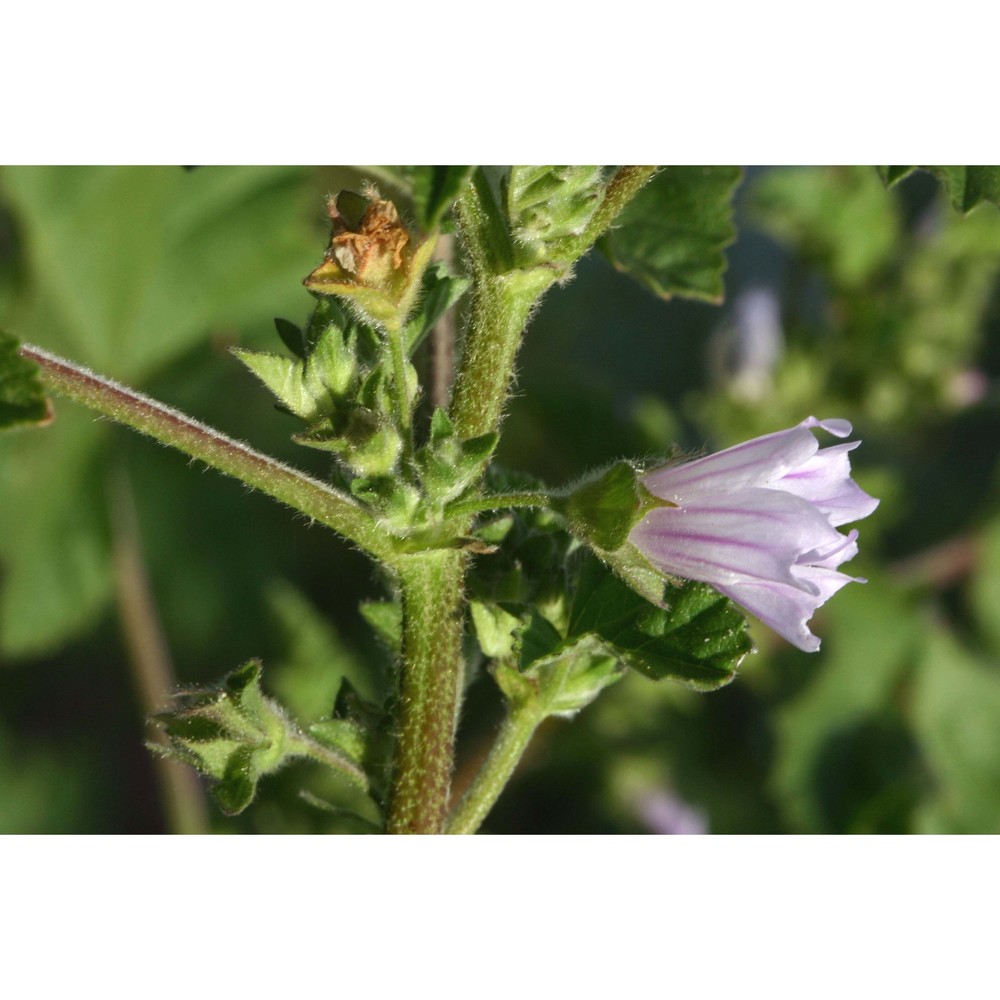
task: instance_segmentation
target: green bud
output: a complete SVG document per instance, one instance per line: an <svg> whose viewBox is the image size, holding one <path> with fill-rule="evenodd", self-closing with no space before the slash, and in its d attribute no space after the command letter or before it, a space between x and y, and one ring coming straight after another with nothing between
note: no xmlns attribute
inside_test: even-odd
<svg viewBox="0 0 1000 1000"><path fill-rule="evenodd" d="M387 476L394 472L401 453L403 444L399 432L394 425L382 424L364 443L352 447L344 453L345 460L360 477L376 477Z"/></svg>
<svg viewBox="0 0 1000 1000"><path fill-rule="evenodd" d="M602 168L597 166L513 166L507 181L507 209L517 250L518 262L522 267L545 262L571 263L579 253L575 243L586 229L602 200L605 188Z"/></svg>
<svg viewBox="0 0 1000 1000"><path fill-rule="evenodd" d="M455 434L452 422L443 409L436 409L432 417L429 441L416 455L422 483L432 504L439 507L460 495L480 476L484 464L492 454L496 447L498 435L494 432L461 441Z"/></svg>
<svg viewBox="0 0 1000 1000"><path fill-rule="evenodd" d="M363 788L367 787L367 780L352 754L340 745L332 746L303 734L277 703L263 695L260 682L262 669L260 660L251 660L226 676L220 686L179 692L175 708L154 717L168 737L169 745L149 744L150 750L183 760L214 781L213 792L223 811L231 816L243 811L254 798L259 779L276 771L289 760L298 757L311 757L334 769Z"/></svg>
<svg viewBox="0 0 1000 1000"><path fill-rule="evenodd" d="M525 626L522 618L508 612L493 602L470 601L470 612L477 639L484 655L489 658L508 660L514 657L519 649L520 633Z"/></svg>
<svg viewBox="0 0 1000 1000"><path fill-rule="evenodd" d="M283 408L310 424L336 417L354 383L358 368L356 357L356 336L346 335L336 326L331 324L323 329L314 343L305 349L305 357L290 358L266 352L256 352L234 349L232 353L273 393ZM285 334L291 339L287 328Z"/></svg>
<svg viewBox="0 0 1000 1000"><path fill-rule="evenodd" d="M177 708L154 717L169 738L170 745L165 752L187 762L217 782L214 791L223 811L230 815L242 811L252 800L259 778L276 770L285 762L289 734L294 728L280 707L265 697L260 688L261 664L252 660L226 676L221 687L187 691L179 694ZM163 748L155 745L151 748L163 752Z"/></svg>
<svg viewBox="0 0 1000 1000"><path fill-rule="evenodd" d="M575 644L550 657L537 661L524 671L506 662L499 662L493 666L494 678L508 700L520 707L530 705L543 717L550 716L571 717L596 699L603 690L624 676L626 668L612 651L605 649L600 640L593 636L586 636Z"/></svg>

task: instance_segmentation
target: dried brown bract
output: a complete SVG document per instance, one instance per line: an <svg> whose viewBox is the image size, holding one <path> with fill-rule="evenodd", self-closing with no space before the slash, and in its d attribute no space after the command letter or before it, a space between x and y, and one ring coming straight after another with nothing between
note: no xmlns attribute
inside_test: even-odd
<svg viewBox="0 0 1000 1000"><path fill-rule="evenodd" d="M410 234L402 222L395 206L391 201L379 198L375 188L367 188L364 197L347 191L328 200L328 210L333 228L331 240L326 256L336 261L344 271L367 283L378 283L389 277L389 271L399 271L405 266L404 252L410 241Z"/></svg>

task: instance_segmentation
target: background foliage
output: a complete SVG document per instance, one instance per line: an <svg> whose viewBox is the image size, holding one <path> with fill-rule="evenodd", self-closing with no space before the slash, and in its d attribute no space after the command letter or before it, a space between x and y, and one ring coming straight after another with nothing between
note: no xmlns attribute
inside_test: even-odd
<svg viewBox="0 0 1000 1000"><path fill-rule="evenodd" d="M734 683L711 695L629 674L571 722L549 720L486 827L492 832L1000 832L1000 394L1000 223L994 174L890 167L761 169L659 177L632 207L636 214L581 263L571 284L552 290L528 331L500 460L557 485L618 457L664 453L671 445L720 447L815 416L850 417L864 443L853 455L856 480L883 504L861 527L861 556L850 568L871 582L844 590L818 617L823 650L809 657L755 627L757 647ZM266 686L299 712L333 698L344 678L361 698L376 699L386 689L388 654L367 628L357 606L384 596L367 563L326 531L292 519L276 506L60 399L52 427L6 434L0 446L0 831L140 832L165 829L155 773L120 624L114 553L139 541L179 683L205 683L260 655ZM373 174L300 168L5 168L0 174L0 326L139 388L321 476L328 457L289 442L295 429L226 348L275 349L273 316L303 322L312 304L300 281L318 262L327 238L322 196ZM305 762L263 782L259 802L236 820L210 813L215 828L265 832L354 831L359 825L315 805L347 794ZM460 736L459 790L486 749L500 712L492 681L473 677ZM378 170L374 175L412 218L435 213L433 191L406 209L406 176ZM666 223L693 206L703 208L694 238ZM138 526L130 535L114 512L134 501ZM723 281L717 257L734 234ZM724 210L735 186L735 215Z"/></svg>

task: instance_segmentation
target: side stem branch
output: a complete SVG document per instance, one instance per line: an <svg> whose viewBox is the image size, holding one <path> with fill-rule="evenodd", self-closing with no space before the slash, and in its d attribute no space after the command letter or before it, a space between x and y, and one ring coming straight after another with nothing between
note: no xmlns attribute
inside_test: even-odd
<svg viewBox="0 0 1000 1000"><path fill-rule="evenodd" d="M166 445L176 448L218 470L236 478L335 530L374 556L383 557L389 554L389 539L368 512L350 497L180 412L113 381L31 345L22 345L21 354L41 366L43 380L46 386Z"/></svg>

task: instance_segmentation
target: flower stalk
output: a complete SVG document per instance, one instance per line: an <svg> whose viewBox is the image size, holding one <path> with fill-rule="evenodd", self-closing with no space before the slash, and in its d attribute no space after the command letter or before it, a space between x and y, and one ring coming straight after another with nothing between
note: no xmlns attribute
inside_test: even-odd
<svg viewBox="0 0 1000 1000"><path fill-rule="evenodd" d="M527 701L511 703L496 740L474 781L449 817L446 829L447 834L474 834L480 827L517 768L538 727L547 715L538 703Z"/></svg>

